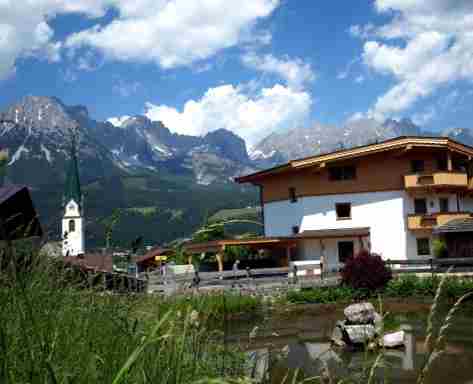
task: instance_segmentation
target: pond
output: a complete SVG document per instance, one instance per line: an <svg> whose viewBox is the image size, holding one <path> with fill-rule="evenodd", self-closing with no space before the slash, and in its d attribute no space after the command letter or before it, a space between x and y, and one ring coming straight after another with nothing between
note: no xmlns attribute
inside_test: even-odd
<svg viewBox="0 0 473 384"><path fill-rule="evenodd" d="M287 374L292 375L298 370L298 379L320 376L322 369L328 369L331 376L342 378L355 377L365 369L369 369L377 357L377 353L349 352L331 347L330 338L336 322L343 319L343 306L325 305L296 306L283 312L265 316L263 320L255 321L241 320L232 322L229 331L229 339L233 342L238 343L247 351L252 363L254 377L261 378L265 373L271 383L280 383ZM383 367L376 370L376 376L392 383L415 383L419 372L425 360L425 350L424 345L429 305L424 303L394 302L384 303L384 312L388 313L385 326L389 330L396 330L400 328L406 330L406 348L386 350ZM458 314L448 333L446 352L436 360L429 371L427 383L436 384L447 384L473 383L473 317L470 310ZM444 317L449 308L444 308L440 315Z"/></svg>

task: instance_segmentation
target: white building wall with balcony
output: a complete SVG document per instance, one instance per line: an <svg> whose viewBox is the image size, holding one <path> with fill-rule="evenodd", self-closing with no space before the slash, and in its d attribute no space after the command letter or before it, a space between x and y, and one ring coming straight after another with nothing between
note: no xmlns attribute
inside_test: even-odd
<svg viewBox="0 0 473 384"><path fill-rule="evenodd" d="M456 212L458 207L456 194L451 193L439 194L428 193L412 195L402 190L396 191L300 197L293 203L288 200L266 203L264 207L265 217L265 236L293 236L293 227L298 227L301 234L307 231L336 229L359 228L366 227L370 229L370 243L372 251L378 253L385 259L425 258L431 255L418 255L417 244L417 238L427 237L431 239L430 231L422 232L411 231L407 227L407 215L415 213L414 202L415 198L426 198L427 215L440 212L440 198L448 198L449 211ZM338 264L338 241L353 240L355 247L355 252L360 249L359 238L342 238L338 239L326 239L321 243L319 239L302 239L299 256L303 259L318 259L323 252L329 265L334 266ZM337 219L335 206L339 203L351 203L351 219ZM473 199L465 199L461 202L460 210L473 211Z"/></svg>
<svg viewBox="0 0 473 384"><path fill-rule="evenodd" d="M371 250L382 255L386 259L404 259L414 253L416 249L408 249L407 236L407 215L413 204L408 195L405 191L391 191L387 192L379 192L301 197L296 202L292 203L288 200L268 203L264 204L265 220L265 236L293 236L292 228L298 225L300 234L305 231L335 229L356 228L368 227L370 231ZM346 240L348 238L324 240L325 249L329 264L338 263L337 242ZM317 258L321 252L312 240L303 240L301 256L305 258ZM335 207L337 203L351 203L351 219L337 219ZM354 238L355 250L359 241Z"/></svg>

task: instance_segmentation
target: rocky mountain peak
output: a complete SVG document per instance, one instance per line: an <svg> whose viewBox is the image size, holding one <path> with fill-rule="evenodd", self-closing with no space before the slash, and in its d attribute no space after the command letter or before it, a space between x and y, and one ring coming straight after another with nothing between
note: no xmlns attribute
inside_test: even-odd
<svg viewBox="0 0 473 384"><path fill-rule="evenodd" d="M121 128L127 129L128 128L140 128L138 129L148 128L152 125L152 121L147 117L142 115L137 115L130 117L123 121L121 125Z"/></svg>
<svg viewBox="0 0 473 384"><path fill-rule="evenodd" d="M3 114L3 118L13 121L15 124L14 126L10 125L4 127L3 134L7 130L13 129L26 131L28 136L36 136L46 134L58 134L63 136L69 131L78 125L70 116L66 108L57 98L40 96L26 96L19 102L9 107Z"/></svg>
<svg viewBox="0 0 473 384"><path fill-rule="evenodd" d="M204 138L204 141L208 144L214 147L221 155L225 155L227 158L244 163L248 163L249 159L245 141L240 137L234 133L228 130L224 129L220 129L207 133Z"/></svg>

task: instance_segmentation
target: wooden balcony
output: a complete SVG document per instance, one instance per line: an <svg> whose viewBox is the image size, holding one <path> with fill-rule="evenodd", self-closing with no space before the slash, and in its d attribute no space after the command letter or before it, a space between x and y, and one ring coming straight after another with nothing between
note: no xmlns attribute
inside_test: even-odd
<svg viewBox="0 0 473 384"><path fill-rule="evenodd" d="M437 213L428 215L414 214L408 215L408 230L432 230L434 227L446 224L450 221L456 219L468 218L472 216L469 212L447 212L443 213Z"/></svg>
<svg viewBox="0 0 473 384"><path fill-rule="evenodd" d="M410 174L404 176L404 182L406 190L429 189L467 189L469 185L467 174L464 172L458 172L440 171L429 174Z"/></svg>

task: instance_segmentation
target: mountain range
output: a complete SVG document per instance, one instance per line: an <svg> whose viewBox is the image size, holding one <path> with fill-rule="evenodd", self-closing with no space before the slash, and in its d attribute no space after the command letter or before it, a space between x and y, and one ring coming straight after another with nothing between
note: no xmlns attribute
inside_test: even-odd
<svg viewBox="0 0 473 384"><path fill-rule="evenodd" d="M123 220L118 229L117 237L128 240L133 236L145 232L146 238L151 243L171 240L176 237L187 235L207 217L222 208L237 208L257 204L257 192L251 187L234 185L231 181L235 176L278 165L288 160L379 141L402 135L423 135L432 136L440 134L423 130L408 119L386 120L383 124L371 119L352 120L341 127L319 124L271 134L249 150L244 140L228 130L216 129L201 137L173 133L163 124L139 115L123 119L115 125L107 121L98 121L90 117L85 106L68 106L55 97L28 96L0 112L0 134L0 149L7 148L10 154L7 176L11 182L30 185L35 203L53 234L58 232L61 195L73 132L78 141L81 177L87 196L89 241L100 245L103 229L103 223L116 207L123 211ZM473 146L473 131L463 128L454 128L439 133Z"/></svg>

